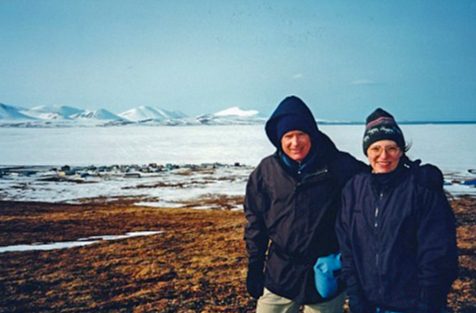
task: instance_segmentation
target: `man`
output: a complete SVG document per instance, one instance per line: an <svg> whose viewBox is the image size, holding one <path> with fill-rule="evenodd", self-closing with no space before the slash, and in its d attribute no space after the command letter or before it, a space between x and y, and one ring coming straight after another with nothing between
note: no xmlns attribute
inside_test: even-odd
<svg viewBox="0 0 476 313"><path fill-rule="evenodd" d="M302 100L294 96L289 96L280 103L266 124L266 134L277 150L274 154L263 159L256 169L251 173L247 186L244 207L247 223L244 236L249 257L247 278L246 282L248 291L253 297L258 299L257 312L298 312L301 305L305 305L305 312L341 312L344 299L343 288L339 283L337 291L330 295L322 295L316 290L314 266L318 260L326 260L327 256L337 253L339 249L334 228L337 211L340 205L341 190L346 182L356 173L367 169L368 167L348 154L339 151L330 139L318 129L317 124L310 110Z"/></svg>

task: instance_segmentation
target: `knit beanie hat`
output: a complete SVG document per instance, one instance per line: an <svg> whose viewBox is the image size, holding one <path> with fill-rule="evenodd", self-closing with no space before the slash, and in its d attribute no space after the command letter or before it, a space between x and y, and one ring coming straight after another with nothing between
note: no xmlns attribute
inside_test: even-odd
<svg viewBox="0 0 476 313"><path fill-rule="evenodd" d="M397 124L393 116L384 110L380 108L378 108L367 117L366 122L366 128L364 133L363 142L363 146L364 154L367 155L367 151L370 145L371 145L375 142L382 140L390 140L395 141L402 151L406 150L405 149L405 140L403 134L401 130Z"/></svg>
<svg viewBox="0 0 476 313"><path fill-rule="evenodd" d="M290 131L297 130L304 132L311 136L316 128L315 122L314 122L307 118L303 115L299 114L289 114L285 115L278 120L276 125L277 137L280 140L286 133Z"/></svg>

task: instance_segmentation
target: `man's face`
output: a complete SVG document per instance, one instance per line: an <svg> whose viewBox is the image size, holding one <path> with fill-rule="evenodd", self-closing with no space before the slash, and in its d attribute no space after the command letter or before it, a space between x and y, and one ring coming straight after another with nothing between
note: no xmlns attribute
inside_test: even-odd
<svg viewBox="0 0 476 313"><path fill-rule="evenodd" d="M297 130L286 132L281 139L281 147L283 152L290 158L295 161L300 162L305 159L309 152L311 148L311 138L307 133Z"/></svg>

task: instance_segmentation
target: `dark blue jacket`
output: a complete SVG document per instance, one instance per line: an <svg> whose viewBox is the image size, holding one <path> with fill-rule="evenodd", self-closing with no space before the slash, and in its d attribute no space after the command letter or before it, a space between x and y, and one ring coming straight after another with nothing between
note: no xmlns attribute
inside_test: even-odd
<svg viewBox="0 0 476 313"><path fill-rule="evenodd" d="M442 189L442 173L435 167L430 165L420 166L418 162L412 162L404 157L398 169L386 177L368 173L359 174L349 181L343 192L342 208L338 217L337 232L342 253L343 270L342 274L347 283L349 295L360 294L371 304L391 310L399 311L414 310L420 302L426 302L437 307L445 304L448 291L457 274L457 256L454 215Z"/></svg>
<svg viewBox="0 0 476 313"><path fill-rule="evenodd" d="M250 175L246 189L244 208L247 224L245 230L245 238L250 264L259 264L265 271L264 286L274 293L302 304L324 302L315 289L313 266L319 256L324 256L339 250L334 227L337 212L340 206L341 191L346 182L359 171L367 169L365 165L346 153L339 151L328 137L317 129L311 131L312 145L316 155L316 159L301 177L292 167L285 165L280 154L279 140L276 134L276 120L287 114L301 114L315 122L309 109L298 101L282 102L265 126L268 136L278 151L274 154L263 159L257 168Z"/></svg>

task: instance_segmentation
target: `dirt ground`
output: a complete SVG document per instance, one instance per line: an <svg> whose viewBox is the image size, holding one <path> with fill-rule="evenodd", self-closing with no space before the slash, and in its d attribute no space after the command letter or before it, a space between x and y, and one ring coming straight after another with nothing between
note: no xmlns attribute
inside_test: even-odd
<svg viewBox="0 0 476 313"><path fill-rule="evenodd" d="M244 285L246 262L243 234L244 218L242 212L223 210L195 210L146 208L133 206L128 199L111 203L100 202L76 205L42 203L0 202L0 246L76 240L80 238L99 235L119 235L134 231L163 231L156 235L103 242L83 247L46 251L12 252L0 253L0 312L254 312L255 301L247 295ZM451 310L463 313L476 312L476 244L474 237L476 230L476 198L462 198L451 201L458 221L458 245L460 252L460 276L454 284L449 298Z"/></svg>

